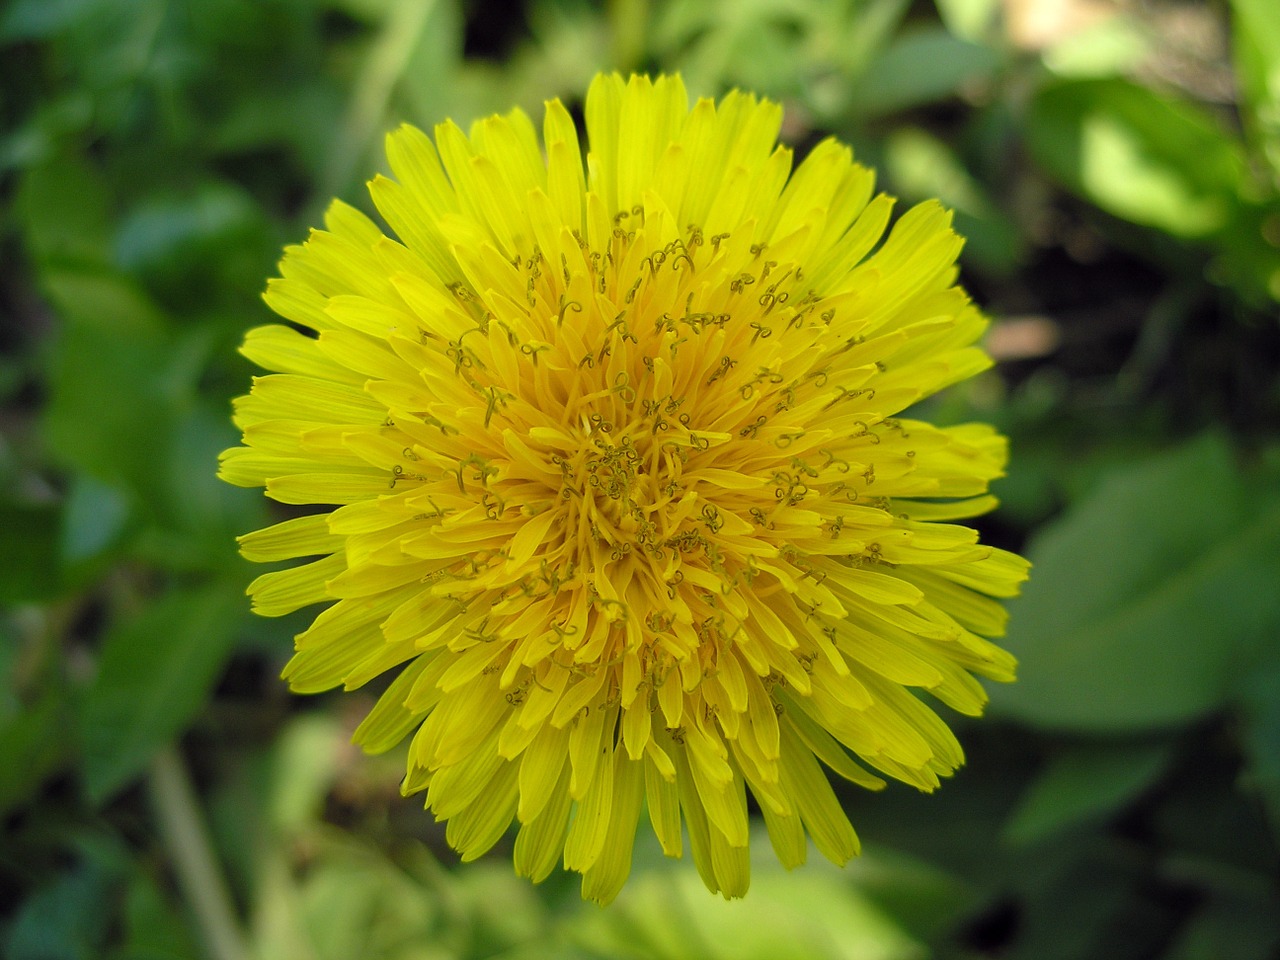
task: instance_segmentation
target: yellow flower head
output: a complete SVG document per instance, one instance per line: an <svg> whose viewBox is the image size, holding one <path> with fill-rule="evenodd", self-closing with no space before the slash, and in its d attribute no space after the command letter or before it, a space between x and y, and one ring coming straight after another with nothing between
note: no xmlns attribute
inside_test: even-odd
<svg viewBox="0 0 1280 960"><path fill-rule="evenodd" d="M250 560L321 559L261 576L249 587L257 613L280 616L310 604L330 604L301 635L284 675L297 692L357 687L387 671L398 672L354 737L369 752L385 751L411 734L404 793L420 791L465 861L485 853L516 820L515 869L538 881L562 861L583 876L583 895L605 903L623 887L643 806L667 855L682 854L682 820L696 866L710 890L740 897L749 886L747 792L755 796L777 855L788 868L805 860L808 839L837 864L858 853L858 843L821 766L871 790L884 785L867 767L930 791L964 759L950 729L911 689L921 688L960 713L979 714L986 698L974 675L1011 681L1014 658L984 638L1002 634L1006 614L994 599L1015 593L1028 565L951 522L992 508L986 489L1005 464L1005 441L985 424L943 428L896 416L912 404L989 366L975 344L986 322L956 283L959 240L936 202L909 209L884 237L892 203L842 144L824 141L792 172L792 150L776 145L782 109L739 92L690 106L680 78L598 76L588 92L586 171L573 121L559 101L546 105L542 146L523 112L478 121L469 135L447 122L430 138L406 125L387 138L394 179L374 178L371 198L399 240L339 201L306 244L289 248L264 298L295 327L274 324L249 331L242 352L268 371L234 407L245 444L223 454L221 476L284 503L332 506L240 538Z"/></svg>

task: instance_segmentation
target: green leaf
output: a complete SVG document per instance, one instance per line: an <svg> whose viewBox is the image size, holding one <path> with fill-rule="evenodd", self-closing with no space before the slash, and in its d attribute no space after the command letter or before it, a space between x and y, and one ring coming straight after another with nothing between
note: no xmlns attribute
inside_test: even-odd
<svg viewBox="0 0 1280 960"><path fill-rule="evenodd" d="M1242 720L1242 745L1247 764L1244 783L1262 796L1269 818L1273 836L1280 842L1280 653L1273 650L1272 657L1242 678L1240 697ZM1273 642L1273 648L1280 646L1280 642Z"/></svg>
<svg viewBox="0 0 1280 960"><path fill-rule="evenodd" d="M59 541L62 510L55 504L26 505L0 502L0 605L47 599L56 595L60 587Z"/></svg>
<svg viewBox="0 0 1280 960"><path fill-rule="evenodd" d="M886 142L885 159L886 171L904 200L921 201L935 197L956 211L956 229L966 240L965 255L991 271L1007 273L1013 268L1019 254L1020 239L1016 228L999 210L980 184L971 176L948 144L921 128L905 127L890 134Z"/></svg>
<svg viewBox="0 0 1280 960"><path fill-rule="evenodd" d="M896 38L868 67L853 90L853 107L859 114L878 116L933 103L956 95L965 86L992 79L1001 62L1000 56L994 49L961 39L940 28L918 30Z"/></svg>
<svg viewBox="0 0 1280 960"><path fill-rule="evenodd" d="M103 267L109 260L107 190L100 177L87 163L74 158L62 157L28 171L21 181L15 205L22 226L25 243L34 260L42 267L58 264L85 267Z"/></svg>
<svg viewBox="0 0 1280 960"><path fill-rule="evenodd" d="M83 768L86 789L92 801L100 804L140 772L158 748L182 732L202 707L230 652L246 609L239 585L217 582L201 588L175 590L150 606L140 616L112 630L104 641L98 673L79 706L78 725L84 757Z"/></svg>
<svg viewBox="0 0 1280 960"><path fill-rule="evenodd" d="M1232 218L1243 182L1244 160L1239 144L1210 116L1192 104L1165 97L1145 88L1116 78L1067 82L1045 87L1032 101L1025 132L1032 154L1043 169L1069 189L1117 217L1187 238L1206 237L1225 228Z"/></svg>
<svg viewBox="0 0 1280 960"><path fill-rule="evenodd" d="M3 955L9 960L92 960L99 957L108 935L116 903L116 871L89 860L67 870L56 880L38 889L21 905L3 943Z"/></svg>
<svg viewBox="0 0 1280 960"><path fill-rule="evenodd" d="M1234 50L1237 77L1247 110L1243 111L1248 127L1270 165L1275 186L1280 189L1280 19L1271 0L1232 0Z"/></svg>
<svg viewBox="0 0 1280 960"><path fill-rule="evenodd" d="M1067 34L1054 42L1043 54L1045 64L1059 76L1082 77L1112 76L1133 71L1150 53L1150 44L1146 35L1135 23L1121 13L1100 18L1093 24Z"/></svg>
<svg viewBox="0 0 1280 960"><path fill-rule="evenodd" d="M1229 896L1219 893L1199 905L1191 919L1178 935L1165 955L1165 960L1273 960L1280 945L1280 917L1273 899L1262 896Z"/></svg>
<svg viewBox="0 0 1280 960"><path fill-rule="evenodd" d="M84 15L102 0L13 0L0 15L0 41L9 42L28 40L49 36L58 32Z"/></svg>
<svg viewBox="0 0 1280 960"><path fill-rule="evenodd" d="M760 831L751 838L751 890L746 900L726 901L710 896L688 861L661 861L650 869L637 869L608 911L589 910L576 914L566 932L570 940L605 957L643 957L658 960L873 960L916 960L926 952L896 919L859 888L863 880L875 885L892 866L879 862L870 851L843 872L818 858L801 869L788 873L775 859L767 837ZM917 873L923 898L937 898L937 879L931 874Z"/></svg>
<svg viewBox="0 0 1280 960"><path fill-rule="evenodd" d="M1280 566L1280 500L1275 491L1251 492L1239 478L1229 448L1220 438L1209 436L1157 458L1118 470L1056 523L1046 527L1028 548L1035 569L1022 597L1011 604L1011 627L1006 645L1020 657L1019 682L991 691L994 710L1043 727L1086 732L1135 731L1176 725L1223 706L1238 674L1248 667L1262 641L1271 641L1280 629L1280 591L1275 590L1275 575Z"/></svg>
<svg viewBox="0 0 1280 960"><path fill-rule="evenodd" d="M57 273L46 277L46 289L66 322L51 357L51 394L43 425L50 448L63 464L77 467L104 483L125 488L145 502L156 496L155 468L157 456L169 444L172 398L161 376L171 359L167 341L146 318L146 304L128 284L110 275ZM90 320L85 316L96 303L100 312Z"/></svg>
<svg viewBox="0 0 1280 960"><path fill-rule="evenodd" d="M208 402L201 400L174 423L167 461L154 464L155 479L161 482L160 494L150 506L157 522L138 546L150 559L169 570L220 572L246 580L251 577L248 564L239 554L234 537L270 523L265 513L266 500L259 491L233 487L217 478L217 454L238 442L238 435L230 421L228 404L220 400Z"/></svg>
<svg viewBox="0 0 1280 960"><path fill-rule="evenodd" d="M99 482L85 475L79 475L73 479L65 504L60 549L64 565L74 570L91 565L120 541L125 531L130 511L127 497L116 488Z"/></svg>
<svg viewBox="0 0 1280 960"><path fill-rule="evenodd" d="M987 38L995 26L1001 7L1001 0L935 0L939 15L949 30L956 36L969 41L980 42Z"/></svg>
<svg viewBox="0 0 1280 960"><path fill-rule="evenodd" d="M130 879L125 897L124 912L125 943L111 956L110 960L173 960L200 955L181 913L152 877L139 868Z"/></svg>
<svg viewBox="0 0 1280 960"><path fill-rule="evenodd" d="M1012 842L1021 844L1038 841L1068 826L1110 814L1150 784L1169 763L1172 748L1166 743L1101 743L1069 745L1052 755L1046 768L1032 784L1006 827L1005 837Z"/></svg>
<svg viewBox="0 0 1280 960"><path fill-rule="evenodd" d="M6 759L0 766L0 816L7 813L29 799L48 775L58 768L68 754L67 705L63 692L59 687L49 686L35 702L24 706L12 715L7 710L0 714L0 755Z"/></svg>
<svg viewBox="0 0 1280 960"><path fill-rule="evenodd" d="M258 274L270 261L259 262L258 254L269 252L265 223L255 203L242 188L216 180L204 180L191 190L157 189L129 212L115 234L115 261L132 275L145 278L152 287L169 291L180 302L211 298L238 280L237 272Z"/></svg>

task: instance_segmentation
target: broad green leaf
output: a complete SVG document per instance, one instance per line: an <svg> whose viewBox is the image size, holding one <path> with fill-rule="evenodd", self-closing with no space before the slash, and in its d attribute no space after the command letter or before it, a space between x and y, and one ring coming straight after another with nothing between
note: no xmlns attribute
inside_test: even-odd
<svg viewBox="0 0 1280 960"><path fill-rule="evenodd" d="M115 257L118 264L127 271L159 283L196 285L201 288L217 279L226 261L234 259L238 249L259 247L258 238L263 228L261 217L252 200L242 189L223 182L206 180L190 191L158 190L132 209L122 222L115 236Z"/></svg>
<svg viewBox="0 0 1280 960"><path fill-rule="evenodd" d="M1019 682L992 690L993 710L1038 726L1086 732L1135 731L1177 725L1223 706L1239 672L1248 668L1262 643L1272 643L1280 630L1280 592L1275 589L1280 560L1280 499L1274 491L1251 493L1238 476L1229 448L1220 438L1209 436L1157 458L1117 470L1090 495L1034 539L1028 551L1035 568L1021 598L1012 602L1008 646L1020 659Z"/></svg>
<svg viewBox="0 0 1280 960"><path fill-rule="evenodd" d="M138 774L149 761L155 750L182 732L203 705L233 646L245 609L239 585L217 582L201 588L173 590L144 610L140 615L110 631L104 642L97 675L79 704L78 725L83 753L83 773L88 794L95 803L101 803Z"/></svg>
<svg viewBox="0 0 1280 960"><path fill-rule="evenodd" d="M895 39L869 65L852 92L854 110L863 115L879 116L936 102L956 95L965 86L992 79L1001 62L1000 55L993 49L958 38L941 28L930 28L907 33Z"/></svg>
<svg viewBox="0 0 1280 960"><path fill-rule="evenodd" d="M13 42L46 37L63 29L99 4L102 0L13 0L0 13L0 41Z"/></svg>
<svg viewBox="0 0 1280 960"><path fill-rule="evenodd" d="M1145 88L1119 79L1070 81L1045 87L1032 101L1025 132L1035 160L1063 185L1115 216L1186 238L1206 237L1225 228L1234 214L1245 166L1240 146L1213 118L1192 104L1165 97Z"/></svg>
<svg viewBox="0 0 1280 960"><path fill-rule="evenodd" d="M1004 960L1073 960L1156 956L1142 948L1142 928L1133 918L1145 905L1141 888L1143 867L1132 853L1116 842L1097 837L1086 837L1071 845L1058 845L1028 853L1022 868L1005 882L1016 890L1016 926L997 954ZM1117 930L1125 930L1136 942L1139 948L1133 953L1117 945Z"/></svg>
<svg viewBox="0 0 1280 960"><path fill-rule="evenodd" d="M137 869L128 882L123 910L124 944L107 960L173 960L200 955L200 950L194 942L183 913L159 885L154 878L142 869Z"/></svg>
<svg viewBox="0 0 1280 960"><path fill-rule="evenodd" d="M167 461L155 463L156 478L162 481L161 495L150 505L157 524L137 546L149 559L168 569L220 571L235 577L251 579L249 565L239 555L234 537L272 522L265 515L266 501L260 491L233 487L217 479L217 454L238 442L238 435L230 421L227 404L220 399L215 402L200 401L175 421Z"/></svg>
<svg viewBox="0 0 1280 960"><path fill-rule="evenodd" d="M119 542L123 536L129 519L130 505L126 496L117 488L97 481L85 475L80 475L73 479L65 503L60 549L64 565L74 570L85 565L90 565Z"/></svg>
<svg viewBox="0 0 1280 960"><path fill-rule="evenodd" d="M68 709L63 689L51 685L36 701L15 712L4 710L0 717L0 755L6 759L0 766L0 815L5 814L26 801L38 790L45 778L61 765L69 754Z"/></svg>
<svg viewBox="0 0 1280 960"><path fill-rule="evenodd" d="M7 960L93 960L100 957L110 930L115 909L117 876L112 868L90 861L79 863L65 870L57 878L35 890L18 908L4 938L0 943L0 951Z"/></svg>
<svg viewBox="0 0 1280 960"><path fill-rule="evenodd" d="M163 377L172 360L168 337L163 333L153 307L137 289L119 277L108 273L50 270L43 277L44 290L64 322L50 356L50 397L44 420L45 435L58 461L80 469L106 484L123 488L146 503L157 494L156 464L170 441L174 389Z"/></svg>
<svg viewBox="0 0 1280 960"><path fill-rule="evenodd" d="M1036 842L1066 827L1111 813L1150 784L1169 762L1172 751L1167 743L1099 743L1066 746L1052 754L1045 769L1038 776L1014 813L1005 830L1005 837L1015 843Z"/></svg>
<svg viewBox="0 0 1280 960"><path fill-rule="evenodd" d="M98 174L85 162L72 158L62 157L27 172L21 180L15 205L22 226L25 245L38 266L45 268L55 265L74 266L84 269L105 266L109 258L107 188Z"/></svg>
<svg viewBox="0 0 1280 960"><path fill-rule="evenodd" d="M0 605L43 600L55 596L60 588L61 575L58 546L62 519L60 508L54 504L26 505L0 501Z"/></svg>

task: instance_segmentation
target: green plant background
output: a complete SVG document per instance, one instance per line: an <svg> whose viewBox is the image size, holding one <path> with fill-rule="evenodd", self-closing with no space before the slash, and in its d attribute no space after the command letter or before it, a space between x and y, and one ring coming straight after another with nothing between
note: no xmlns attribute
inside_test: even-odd
<svg viewBox="0 0 1280 960"><path fill-rule="evenodd" d="M0 954L15 960L209 958L866 958L1264 960L1280 953L1280 19L1271 0L935 0L526 0L11 0L0 4L0 764ZM1014 607L1008 644L1022 660L1020 684L995 690L989 717L976 723L955 717L970 763L942 792L844 796L867 853L842 872L819 862L787 875L762 851L746 903L712 899L686 861L668 861L642 841L630 886L608 910L582 903L569 875L534 888L512 876L507 849L460 869L428 814L396 794L401 757L361 758L347 740L373 694L291 697L276 676L303 621L250 619L233 536L268 523L269 502L214 479L215 454L235 442L227 405L253 372L234 350L243 330L269 319L259 294L284 245L301 240L334 194L368 208L361 182L382 166L381 133L405 120L424 126L560 97L573 106L600 68L682 71L693 93L714 95L739 84L787 105L786 138L802 150L833 132L880 170L882 186L910 201L937 195L959 212L965 283L992 314L997 370L929 404L936 420L988 419L1012 436L1013 462L983 536L1031 556L1035 575Z"/></svg>

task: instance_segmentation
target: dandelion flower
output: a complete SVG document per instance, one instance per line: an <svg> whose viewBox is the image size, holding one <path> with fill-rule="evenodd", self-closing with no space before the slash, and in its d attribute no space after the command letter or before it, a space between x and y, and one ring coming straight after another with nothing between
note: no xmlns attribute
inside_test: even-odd
<svg viewBox="0 0 1280 960"><path fill-rule="evenodd" d="M389 671L396 674L354 737L370 753L410 738L404 793L420 792L464 861L483 855L516 821L515 869L537 882L562 863L582 875L583 896L606 903L623 887L643 809L665 853L680 857L684 834L706 886L734 898L748 889L748 793L756 800L777 856L789 868L804 862L808 843L839 864L860 848L823 768L870 790L884 786L879 773L931 791L964 760L958 741L917 690L964 714L980 714L986 697L975 676L1011 681L1015 660L994 643L1027 564L952 521L989 511L988 482L1002 473L1007 444L985 424L939 427L898 415L913 403L990 366L977 342L987 322L956 283L959 240L938 203L914 206L885 235L892 204L843 145L828 139L792 171L792 150L777 145L781 107L739 92L690 105L680 78L597 76L586 99L586 169L572 118L558 101L546 104L541 147L530 119L520 111L426 134L405 125L386 140L393 178L374 178L371 199L397 239L340 201L304 245L289 247L264 299L291 324L251 329L241 350L267 371L234 406L244 443L222 455L221 477L284 503L324 507L240 538L251 561L319 558L258 577L249 588L256 612L270 617L325 603L283 673L296 692L357 687Z"/></svg>

